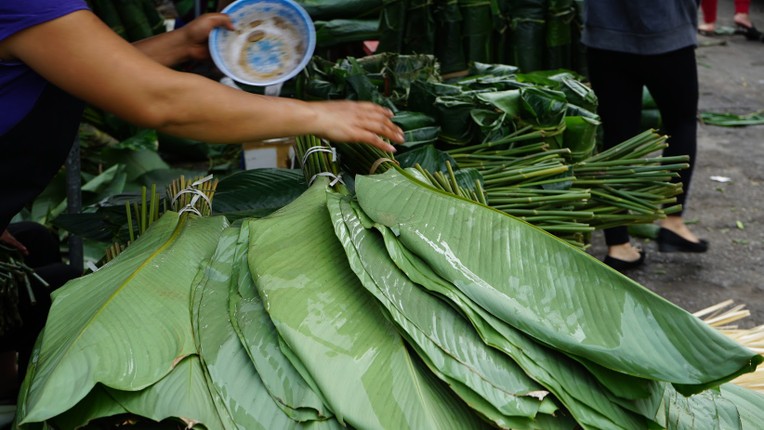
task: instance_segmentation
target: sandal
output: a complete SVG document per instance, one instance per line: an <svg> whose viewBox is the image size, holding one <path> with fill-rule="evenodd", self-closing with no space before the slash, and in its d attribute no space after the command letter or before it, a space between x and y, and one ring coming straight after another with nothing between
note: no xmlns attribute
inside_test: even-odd
<svg viewBox="0 0 764 430"><path fill-rule="evenodd" d="M603 260L604 263L614 269L620 272L628 271L642 266L645 260L645 255L644 251L640 249L639 252L639 258L633 261L629 261L623 260L607 255Z"/></svg>
<svg viewBox="0 0 764 430"><path fill-rule="evenodd" d="M744 35L747 40L752 41L764 41L763 35L754 25L748 26L739 23L735 23L735 34Z"/></svg>
<svg viewBox="0 0 764 430"><path fill-rule="evenodd" d="M716 28L712 27L708 24L704 24L700 26L699 27L697 31L701 36L711 37L715 36L716 32ZM708 26L709 27L704 28L700 28L704 26Z"/></svg>

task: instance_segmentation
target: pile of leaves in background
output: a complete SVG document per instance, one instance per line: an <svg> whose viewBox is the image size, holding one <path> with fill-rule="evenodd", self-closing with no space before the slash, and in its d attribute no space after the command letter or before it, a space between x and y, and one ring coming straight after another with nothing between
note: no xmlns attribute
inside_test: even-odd
<svg viewBox="0 0 764 430"><path fill-rule="evenodd" d="M289 205L261 219L245 218L232 224L223 216L200 217L168 211L125 251L96 272L69 283L55 293L49 320L40 338L19 400L19 428L37 428L43 423L62 428L144 425L161 421L162 426L217 429L326 428L380 428L445 429L492 428L536 429L755 428L762 420L764 396L724 382L755 369L763 357L730 340L691 315L558 238L494 209L435 189L398 167L381 174L355 177L353 194L344 186L341 172L329 161L331 150L313 139L306 145L322 147L311 155L325 160L306 163L304 174L311 186Z"/></svg>
<svg viewBox="0 0 764 430"><path fill-rule="evenodd" d="M512 66L474 63L468 76L443 82L439 64L433 56L384 54L357 59L349 57L337 63L315 57L301 78L304 100L345 99L370 100L396 111L394 121L403 128L407 138L396 154L374 155L364 164L352 163L357 145L337 145L341 162L351 182L353 175L386 171L373 163L381 157L405 167L419 166L425 176L452 175L467 194L482 195L483 203L532 223L580 247L586 247L593 229L652 222L679 208L671 205L682 186L672 181L686 164L686 159L651 157L666 146L666 138L649 131L606 153L598 153L598 124L595 96L574 73L562 71L521 74ZM84 214L63 214L63 176L32 207L32 219L48 219L67 231L91 240L91 260L98 260L106 244L126 240L125 202L139 199L141 186L162 188L179 175L191 176L222 172L219 197L214 200L214 211L232 219L266 215L290 202L307 187L299 172L286 169L236 171L233 154L216 166L210 161L193 164L197 170L172 168L166 159L173 160L167 145L178 143L178 153L191 153L198 147L201 160L212 160L210 150L230 147L173 139L150 130L120 131L129 127L110 116L89 110L82 131L84 175L111 165L99 175L86 177ZM126 138L122 141L108 137L101 129Z"/></svg>
<svg viewBox="0 0 764 430"><path fill-rule="evenodd" d="M519 74L517 67L495 64L472 63L468 76L446 80L441 79L440 63L433 56L381 54L358 59L350 57L335 63L316 58L305 71L304 99L344 98L373 101L397 112L393 120L404 129L406 140L395 155L386 155L405 167L420 166L431 173L454 171L458 177L468 178L465 186L473 191L481 187L487 204L541 227L581 247L586 247L592 230L614 226L649 223L679 209L674 203L682 185L675 182L679 171L687 167L687 157L656 157L667 145L666 138L650 130L606 152L599 152L599 118L596 114L597 97L576 73L563 70ZM351 145L338 145L342 156L352 158ZM369 166L355 169L342 162L351 173L369 173Z"/></svg>

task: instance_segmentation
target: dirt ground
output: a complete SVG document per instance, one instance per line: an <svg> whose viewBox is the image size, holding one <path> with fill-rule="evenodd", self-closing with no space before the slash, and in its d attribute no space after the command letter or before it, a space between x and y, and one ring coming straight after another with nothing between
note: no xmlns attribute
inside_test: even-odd
<svg viewBox="0 0 764 430"><path fill-rule="evenodd" d="M647 252L645 266L628 273L631 278L670 301L689 311L693 312L729 299L749 310L751 315L738 322L741 327L764 325L764 125L731 128L700 124L698 131L698 158L685 212L686 219L693 222L692 231L710 242L709 252L702 254L658 253L656 244L647 240L636 240ZM764 110L764 43L748 41L741 35L722 35L710 37L699 36L697 55L700 91L699 111L746 114ZM720 0L717 27L733 27L733 0ZM751 9L752 22L764 30L764 1L754 0ZM601 234L594 234L591 253L599 258L605 254L604 239ZM720 182L711 177L729 177L729 182Z"/></svg>

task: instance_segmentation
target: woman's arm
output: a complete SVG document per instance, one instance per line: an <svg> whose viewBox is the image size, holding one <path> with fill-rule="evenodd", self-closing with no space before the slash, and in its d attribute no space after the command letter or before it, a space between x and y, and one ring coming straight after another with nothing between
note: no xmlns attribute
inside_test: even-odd
<svg viewBox="0 0 764 430"><path fill-rule="evenodd" d="M338 142L362 142L387 150L395 150L379 136L401 143L404 135L390 120L391 112L372 103L343 101L309 102L285 98L261 96L233 89L201 76L173 70L160 64L117 35L90 11L82 10L19 32L0 43L0 53L19 59L57 86L90 104L111 112L132 123L178 136L219 143L237 143L276 137L312 134Z"/></svg>
<svg viewBox="0 0 764 430"><path fill-rule="evenodd" d="M209 54L207 41L209 33L216 27L221 27L231 30L235 29L229 16L221 13L209 13L200 16L191 22L178 29L132 43L136 48L154 60L166 66L172 66L190 60L204 60L209 58Z"/></svg>

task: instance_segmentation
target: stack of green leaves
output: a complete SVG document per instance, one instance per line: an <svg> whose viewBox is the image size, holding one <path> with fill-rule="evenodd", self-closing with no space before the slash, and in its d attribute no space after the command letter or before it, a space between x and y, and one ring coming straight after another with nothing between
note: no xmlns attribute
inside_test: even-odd
<svg viewBox="0 0 764 430"><path fill-rule="evenodd" d="M261 219L246 218L232 225L222 216L199 218L189 213L167 212L120 255L96 272L71 282L56 292L48 323L40 337L19 400L18 428L83 428L159 422L162 429L182 423L189 428L230 429L270 429L274 428L445 429L496 428L537 429L753 428L763 420L764 396L724 383L755 368L764 359L573 246L536 227L484 205L436 189L397 168L376 175L355 177L355 194L330 186L331 156L320 141L305 139L301 155L314 167L312 185L289 205Z"/></svg>

